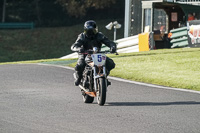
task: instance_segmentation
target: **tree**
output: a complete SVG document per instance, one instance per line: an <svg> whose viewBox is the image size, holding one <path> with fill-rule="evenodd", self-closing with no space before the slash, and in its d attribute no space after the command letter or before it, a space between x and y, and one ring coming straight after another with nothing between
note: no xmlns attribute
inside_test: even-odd
<svg viewBox="0 0 200 133"><path fill-rule="evenodd" d="M6 0L3 1L3 5L2 18L2 22L5 22L5 18L6 10Z"/></svg>
<svg viewBox="0 0 200 133"><path fill-rule="evenodd" d="M41 17L41 13L39 4L40 0L34 0L35 8L37 16L39 26L42 22Z"/></svg>
<svg viewBox="0 0 200 133"><path fill-rule="evenodd" d="M79 17L85 16L85 15L87 11L87 9L92 7L96 9L102 9L106 7L109 7L110 5L115 3L117 1L115 0L59 0L55 1L58 2L66 11L67 9L68 14L72 16Z"/></svg>

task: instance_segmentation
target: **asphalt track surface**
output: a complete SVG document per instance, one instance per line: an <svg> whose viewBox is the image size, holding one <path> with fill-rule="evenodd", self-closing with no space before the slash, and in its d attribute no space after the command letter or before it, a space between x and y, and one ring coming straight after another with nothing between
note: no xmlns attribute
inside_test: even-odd
<svg viewBox="0 0 200 133"><path fill-rule="evenodd" d="M160 88L140 85L111 80L112 84L108 89L107 96L107 100L105 106L98 106L96 100L91 104L83 104L82 97L79 88L73 85L73 71L68 69L51 66L40 65L36 64L22 64L18 65L0 65L0 133L88 133L92 132L99 133L176 133L200 133L200 94Z"/></svg>

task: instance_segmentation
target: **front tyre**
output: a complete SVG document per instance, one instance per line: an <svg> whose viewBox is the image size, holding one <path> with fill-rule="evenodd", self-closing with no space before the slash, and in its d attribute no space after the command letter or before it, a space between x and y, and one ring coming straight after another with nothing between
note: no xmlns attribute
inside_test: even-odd
<svg viewBox="0 0 200 133"><path fill-rule="evenodd" d="M103 106L105 104L106 98L106 93L107 89L106 80L105 78L98 78L100 79L96 79L98 80L97 85L98 83L97 87L98 85L97 99L98 104L101 106Z"/></svg>

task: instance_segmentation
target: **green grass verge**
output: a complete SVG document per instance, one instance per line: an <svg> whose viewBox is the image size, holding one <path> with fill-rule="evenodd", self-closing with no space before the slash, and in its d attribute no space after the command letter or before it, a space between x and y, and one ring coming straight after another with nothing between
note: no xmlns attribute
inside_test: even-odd
<svg viewBox="0 0 200 133"><path fill-rule="evenodd" d="M191 48L186 48L184 49L177 49L163 50L159 50L129 54L124 54L113 58L116 64L116 67L111 73L112 76L119 77L126 79L142 82L160 85L168 86L178 88L182 88L200 91L200 49L198 48L193 49Z"/></svg>
<svg viewBox="0 0 200 133"><path fill-rule="evenodd" d="M110 76L120 77L121 78L136 81L154 84L172 87L178 88L182 88L200 91L200 48L185 48L181 49L173 49L155 50L147 52L132 53L116 55L107 55L114 60L116 64L116 68L112 70ZM51 59L49 60L26 61L24 62L13 62L16 63L44 63L61 65L65 65L69 66L74 67L76 63L76 59L68 60ZM5 64L10 64L9 62Z"/></svg>

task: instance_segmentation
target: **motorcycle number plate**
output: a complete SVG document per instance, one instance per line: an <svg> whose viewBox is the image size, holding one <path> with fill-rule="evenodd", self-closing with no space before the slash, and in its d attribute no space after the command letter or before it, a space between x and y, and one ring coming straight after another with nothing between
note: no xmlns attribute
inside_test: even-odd
<svg viewBox="0 0 200 133"><path fill-rule="evenodd" d="M105 64L106 60L106 56L103 54L93 54L92 57L93 60L95 65L100 66L106 65Z"/></svg>

